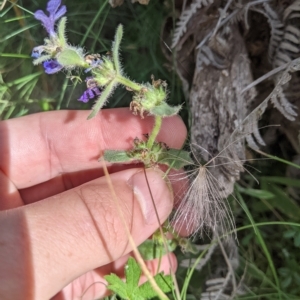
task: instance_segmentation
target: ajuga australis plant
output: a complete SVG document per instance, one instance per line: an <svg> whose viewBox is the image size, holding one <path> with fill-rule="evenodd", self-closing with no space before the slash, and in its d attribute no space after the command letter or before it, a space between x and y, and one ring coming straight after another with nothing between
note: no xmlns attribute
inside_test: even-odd
<svg viewBox="0 0 300 300"><path fill-rule="evenodd" d="M143 118L148 115L153 116L154 120L154 125L151 132L145 134L143 139L134 138L132 142L132 150L122 151L113 149L105 151L101 159L111 163L121 163L135 161L143 163L147 169L162 164L178 170L188 165L193 165L193 161L188 151L169 148L165 143L156 141L157 136L160 130L163 118L177 115L182 106L170 106L167 102L168 95L167 82L151 77L151 82L145 83L138 83L129 79L123 70L120 60L120 46L123 35L123 25L118 25L110 54L103 55L99 53L88 53L82 47L70 45L66 35L66 28L67 18L64 16L67 10L65 5L61 5L61 0L50 0L47 5L46 13L41 10L35 12L34 17L41 22L49 35L44 40L44 44L34 47L32 54L34 65L42 64L46 74L53 74L63 70L72 71L83 70L85 75L86 90L77 100L85 103L95 99L95 103L88 119L94 118L111 97L117 86L124 86L128 92L132 93L132 100L128 108L138 117ZM191 230L194 232L204 226L209 227L214 230L219 222L223 222L225 206L220 205L221 197L208 197L208 191L215 182L207 180L207 176L202 177L197 175L187 192L177 214L179 220L183 218L187 219L192 215L192 221L197 225ZM200 168L200 176L206 168ZM194 189L195 184L204 187ZM213 216L212 219L200 216ZM220 218L217 216L220 211Z"/></svg>
<svg viewBox="0 0 300 300"><path fill-rule="evenodd" d="M192 163L188 153L182 150L170 149L163 143L156 142L156 137L159 132L163 118L175 115L179 112L181 106L172 107L166 102L168 93L166 82L160 80L155 80L153 75L151 83L139 84L127 78L122 69L119 54L119 49L123 34L123 26L119 25L117 29L112 47L111 54L102 55L98 54L88 54L80 46L72 46L67 42L66 33L66 17L62 17L66 12L66 7L61 5L61 0L50 0L47 5L48 17L43 11L39 10L34 14L35 18L41 21L49 36L45 40L44 45L37 46L33 49L32 54L34 64L38 64L42 63L47 74L53 74L62 70L70 70L83 69L85 73L90 73L85 80L87 88L83 94L78 100L86 103L90 100L96 98L92 113L88 116L88 120L94 117L106 103L118 85L122 85L133 94L130 108L134 114L144 118L145 114L154 116L155 122L152 132L146 135L145 141L136 139L133 142L133 149L130 151L106 151L103 156L106 161L113 162L142 161L147 168L159 163L168 165L178 170L188 163ZM54 24L59 20L56 29Z"/></svg>
<svg viewBox="0 0 300 300"><path fill-rule="evenodd" d="M168 91L166 82L160 79L155 79L153 74L149 83L138 83L129 79L122 68L119 51L123 33L123 25L118 25L110 54L103 55L98 53L88 53L82 47L70 45L66 35L66 26L67 20L65 16L67 10L65 5L61 5L61 0L50 0L47 5L46 13L41 10L35 12L34 17L42 23L48 35L44 40L44 44L34 47L32 51L33 64L42 64L46 74L53 74L63 70L74 71L84 70L85 76L86 90L77 100L85 103L95 99L93 109L88 119L94 118L111 97L116 87L120 85L126 88L128 92L132 93L132 100L129 107L133 114L141 118L150 115L154 117L154 125L152 131L144 135L144 139L135 138L132 142L132 150L124 151L111 149L104 152L102 160L112 163L119 163L135 161L142 162L148 168L163 164L178 170L188 165L195 165L188 151L169 148L165 143L155 141L160 130L163 118L177 115L182 106L171 106L167 103ZM215 183L203 165L198 175L193 177L192 182L185 194L184 198L175 215L179 222L183 219L191 221L187 225L192 234L205 227L214 230L223 223L226 215L226 208L221 195L211 197Z"/></svg>

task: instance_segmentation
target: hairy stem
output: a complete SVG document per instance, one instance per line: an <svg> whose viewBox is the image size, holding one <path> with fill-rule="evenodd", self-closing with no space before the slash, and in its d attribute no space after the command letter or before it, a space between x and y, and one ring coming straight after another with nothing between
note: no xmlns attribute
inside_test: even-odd
<svg viewBox="0 0 300 300"><path fill-rule="evenodd" d="M118 75L116 78L119 83L135 91L140 91L142 88L142 86L122 76Z"/></svg>
<svg viewBox="0 0 300 300"><path fill-rule="evenodd" d="M152 149L153 145L160 130L162 123L162 117L160 116L155 116L155 121L153 129L149 137L147 145L148 149Z"/></svg>

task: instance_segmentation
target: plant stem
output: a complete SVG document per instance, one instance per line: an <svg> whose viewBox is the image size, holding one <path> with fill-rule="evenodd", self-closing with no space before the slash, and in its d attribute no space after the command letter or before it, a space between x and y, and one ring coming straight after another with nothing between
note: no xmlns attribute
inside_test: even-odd
<svg viewBox="0 0 300 300"><path fill-rule="evenodd" d="M142 88L142 86L122 76L118 75L116 78L119 83L135 91L140 91Z"/></svg>
<svg viewBox="0 0 300 300"><path fill-rule="evenodd" d="M153 129L150 135L148 140L147 147L148 149L152 149L153 145L160 130L162 123L162 117L160 116L155 116L155 121Z"/></svg>

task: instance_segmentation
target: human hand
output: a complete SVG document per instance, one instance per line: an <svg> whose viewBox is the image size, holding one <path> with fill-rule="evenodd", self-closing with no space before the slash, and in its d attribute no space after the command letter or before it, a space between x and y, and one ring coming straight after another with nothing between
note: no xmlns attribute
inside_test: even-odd
<svg viewBox="0 0 300 300"><path fill-rule="evenodd" d="M151 131L153 124L152 118L141 119L132 115L128 109L104 110L93 119L86 121L89 111L59 111L35 114L20 118L0 122L0 194L0 299L61 299L95 299L107 294L103 276L111 273L122 274L124 266L132 249L105 176L98 159L102 151L108 149L131 149L133 139ZM108 166L114 190L119 200L119 204L136 245L142 244L158 227L144 173L138 165L131 164L120 166ZM147 175L161 223L167 218L173 207L173 196L159 170L147 170ZM173 148L181 148L186 136L186 129L179 117L164 118L158 139ZM169 260L164 256L160 263L160 269L166 273L170 272ZM159 264L157 259L146 263L152 273L156 273ZM171 254L172 269L176 269L176 258Z"/></svg>

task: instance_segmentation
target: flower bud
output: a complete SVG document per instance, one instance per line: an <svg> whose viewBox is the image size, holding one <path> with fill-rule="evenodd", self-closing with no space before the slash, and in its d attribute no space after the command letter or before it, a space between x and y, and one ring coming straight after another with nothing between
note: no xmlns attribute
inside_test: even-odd
<svg viewBox="0 0 300 300"><path fill-rule="evenodd" d="M83 52L81 48L69 47L64 49L57 55L57 57L56 58L59 64L66 68L84 67L88 66L87 65L84 59Z"/></svg>
<svg viewBox="0 0 300 300"><path fill-rule="evenodd" d="M115 78L117 74L113 63L111 59L108 57L103 57L103 60L100 65L92 70L92 73L99 86L105 86L109 83Z"/></svg>

